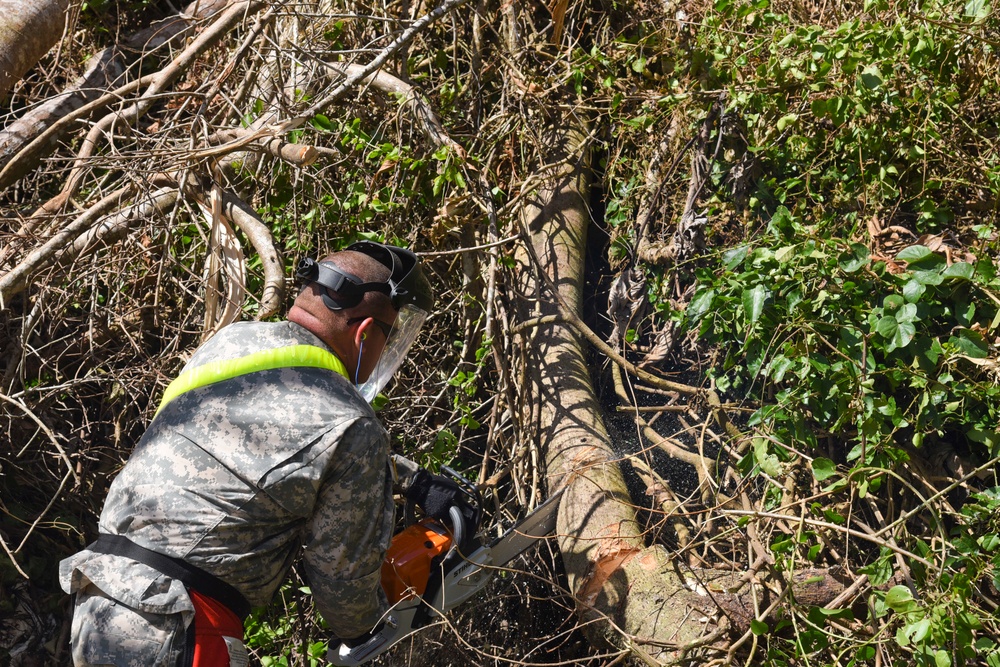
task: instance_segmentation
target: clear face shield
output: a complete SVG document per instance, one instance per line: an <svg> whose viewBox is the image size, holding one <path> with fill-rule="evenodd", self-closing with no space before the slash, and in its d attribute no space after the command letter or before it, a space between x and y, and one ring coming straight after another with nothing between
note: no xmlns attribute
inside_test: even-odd
<svg viewBox="0 0 1000 667"><path fill-rule="evenodd" d="M397 371L417 337L428 315L426 311L413 304L406 304L401 307L376 366L367 380L357 388L367 402L371 403Z"/></svg>

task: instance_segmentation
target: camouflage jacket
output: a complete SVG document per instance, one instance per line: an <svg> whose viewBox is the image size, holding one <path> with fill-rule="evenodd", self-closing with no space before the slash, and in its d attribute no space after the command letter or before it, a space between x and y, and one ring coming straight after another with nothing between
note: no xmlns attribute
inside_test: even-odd
<svg viewBox="0 0 1000 667"><path fill-rule="evenodd" d="M315 602L336 635L351 638L375 626L387 606L378 575L393 528L392 483L388 468L388 436L350 381L330 370L300 367L258 371L187 391L163 406L111 486L100 520L100 532L124 535L144 547L191 563L235 587L253 606L267 605L300 551ZM182 585L142 564L119 556L84 551L61 563L61 582L68 593L92 583L113 599L150 613L189 613L192 608ZM197 350L185 369L266 349L305 344L328 349L317 337L295 323L233 323Z"/></svg>

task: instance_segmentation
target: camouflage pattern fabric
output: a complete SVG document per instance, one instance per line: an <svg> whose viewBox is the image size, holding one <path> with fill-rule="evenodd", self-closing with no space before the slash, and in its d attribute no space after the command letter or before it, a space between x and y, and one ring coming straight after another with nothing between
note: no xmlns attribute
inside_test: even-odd
<svg viewBox="0 0 1000 667"><path fill-rule="evenodd" d="M388 606L380 584L380 567L393 530L393 509L387 434L349 380L324 368L283 368L255 372L185 392L162 408L111 487L100 520L100 532L124 535L141 546L191 563L235 587L254 606L267 605L300 552L316 604L337 637L352 638L374 627ZM142 564L119 556L84 551L62 562L60 572L63 589L72 593L91 589L142 614L180 615L186 626L193 608L182 584ZM292 322L232 324L196 351L186 368L273 348L305 344L330 349L311 333Z"/></svg>
<svg viewBox="0 0 1000 667"><path fill-rule="evenodd" d="M184 652L185 624L181 614L164 615L144 613L104 596L91 585L77 593L72 629L72 658L77 667L113 665L123 667L176 667Z"/></svg>

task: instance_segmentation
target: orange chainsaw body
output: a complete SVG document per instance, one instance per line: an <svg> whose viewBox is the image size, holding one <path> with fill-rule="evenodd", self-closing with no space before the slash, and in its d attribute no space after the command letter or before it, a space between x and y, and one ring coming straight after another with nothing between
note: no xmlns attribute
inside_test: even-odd
<svg viewBox="0 0 1000 667"><path fill-rule="evenodd" d="M424 594L436 559L448 551L452 543L451 533L438 521L431 519L424 519L413 524L394 536L381 568L381 581L390 605L405 599Z"/></svg>

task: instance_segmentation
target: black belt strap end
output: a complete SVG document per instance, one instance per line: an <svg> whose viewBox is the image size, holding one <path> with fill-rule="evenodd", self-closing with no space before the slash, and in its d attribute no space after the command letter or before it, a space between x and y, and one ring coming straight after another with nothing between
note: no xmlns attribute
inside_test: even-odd
<svg viewBox="0 0 1000 667"><path fill-rule="evenodd" d="M183 560L164 555L141 546L122 535L100 534L97 540L87 548L93 552L123 556L147 565L167 576L180 580L188 587L223 604L244 621L250 615L251 606L244 596L232 586L213 575Z"/></svg>

